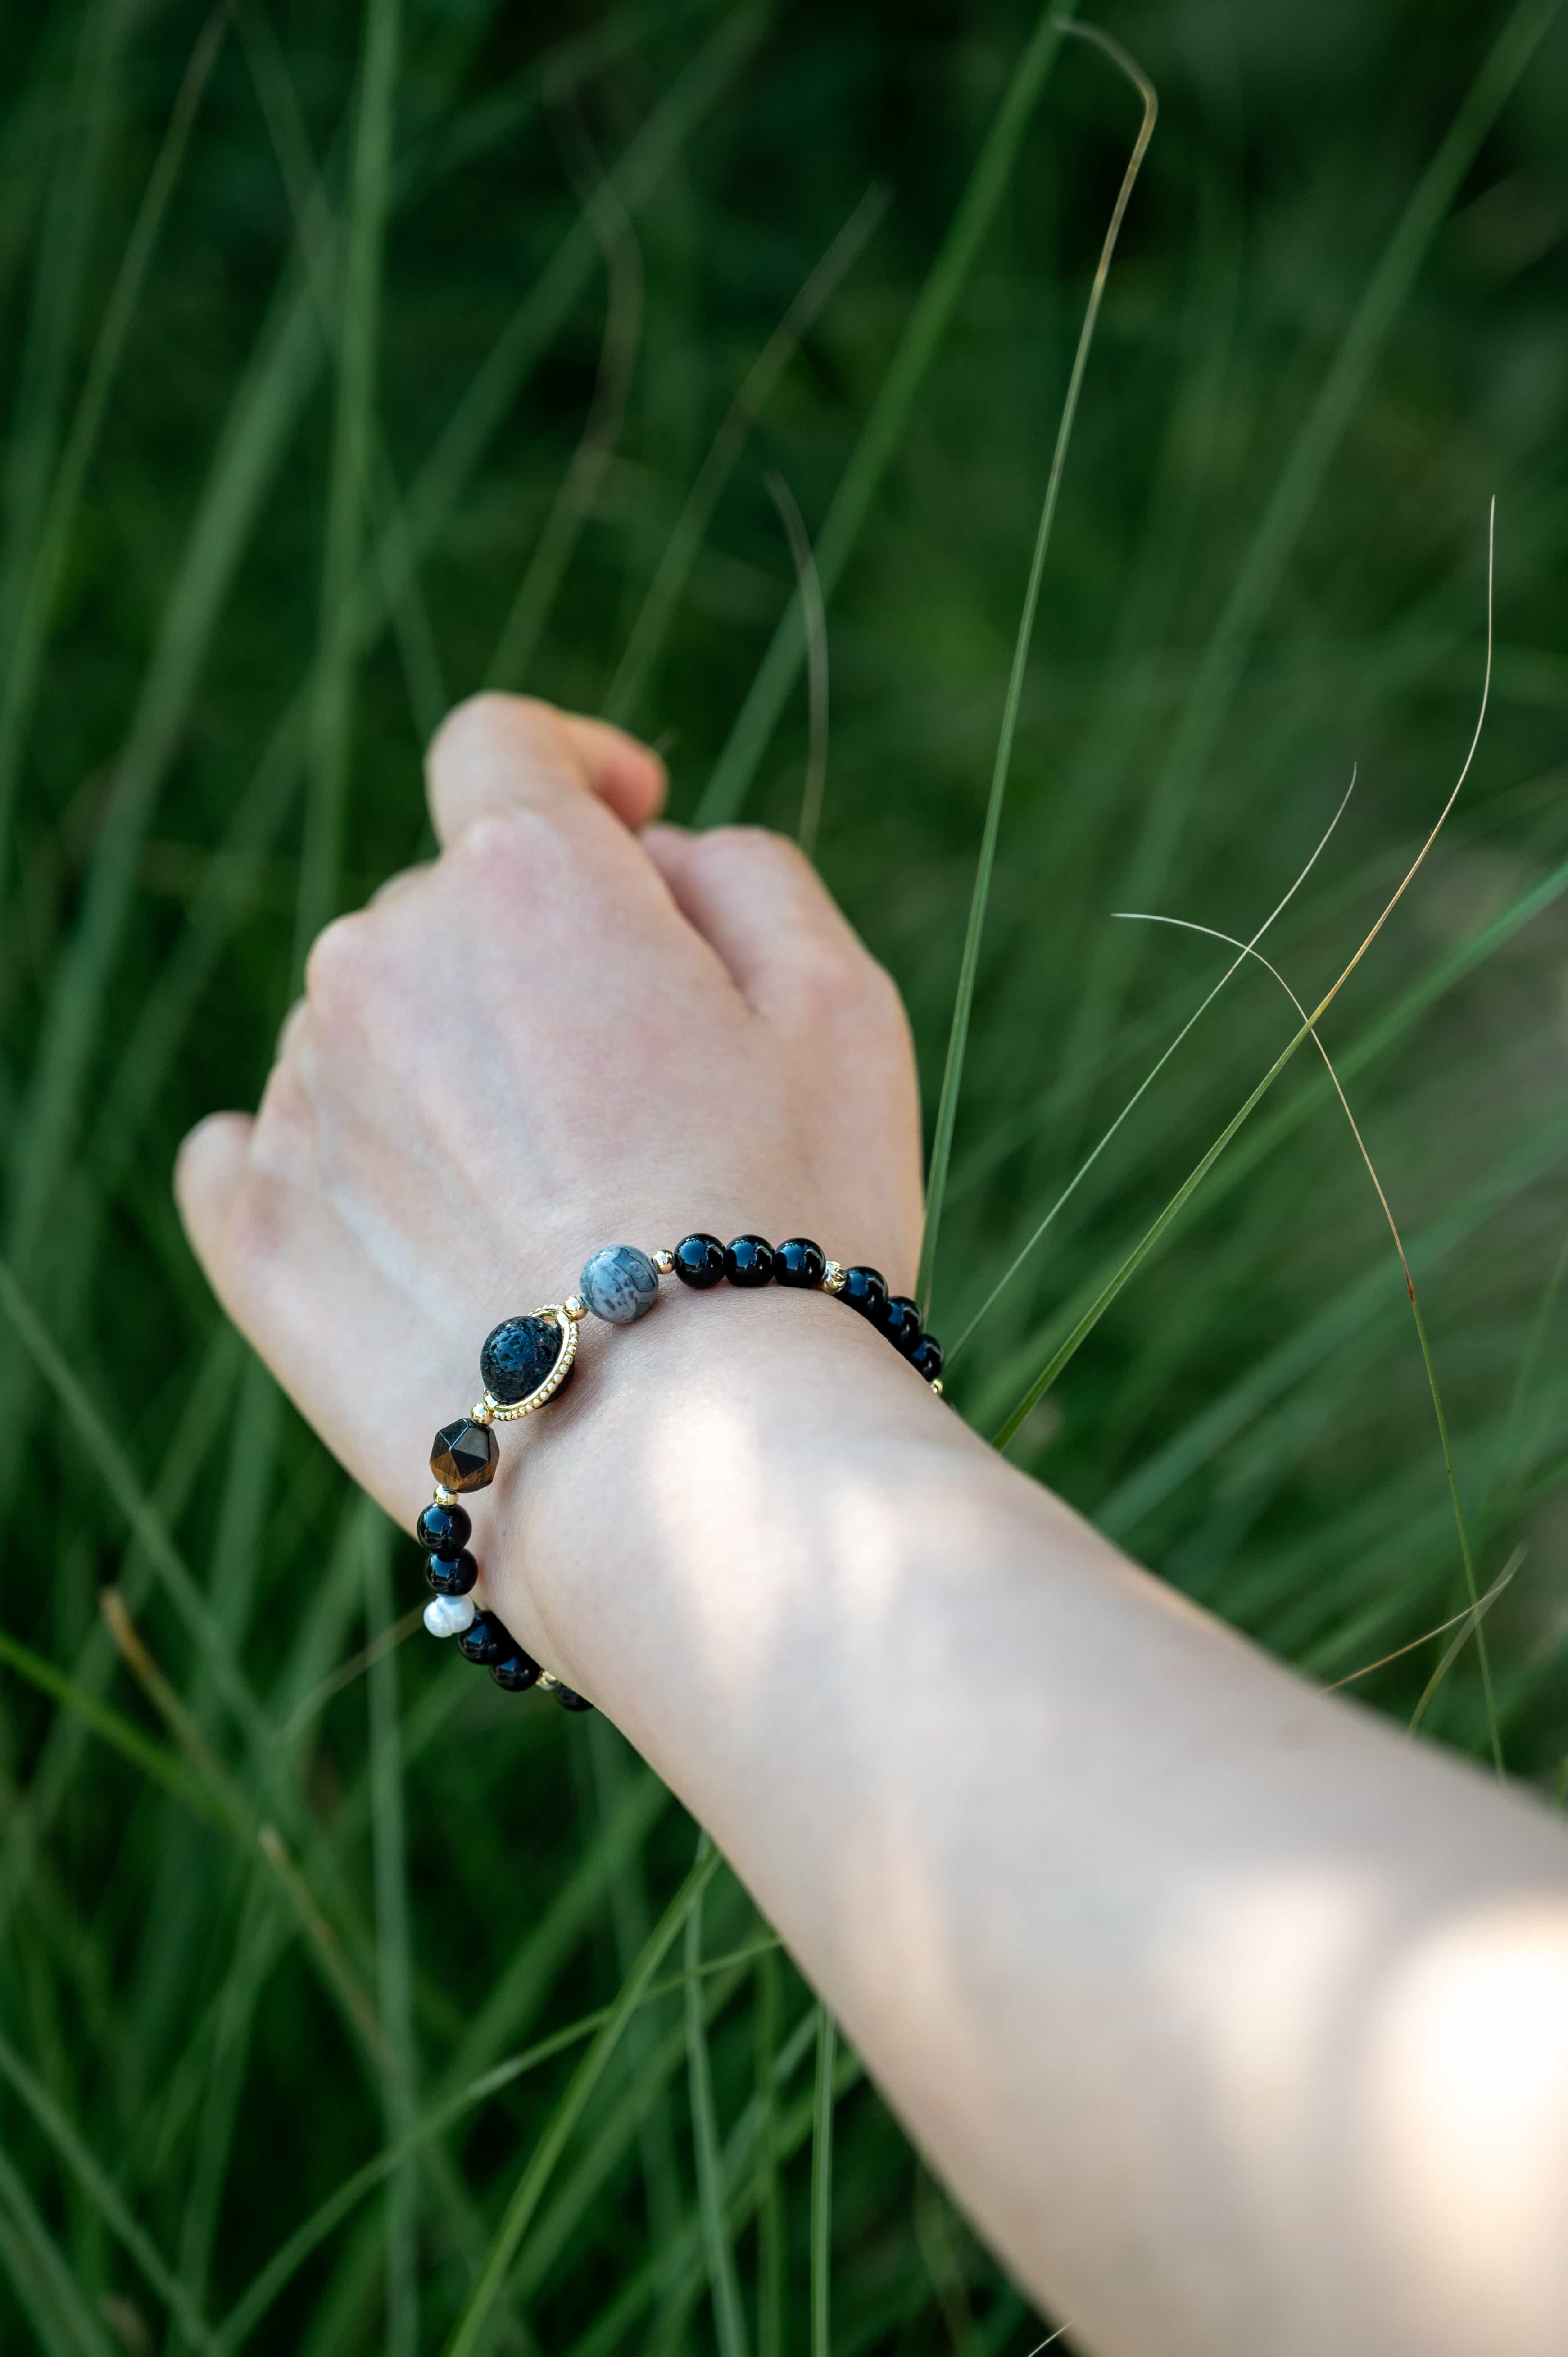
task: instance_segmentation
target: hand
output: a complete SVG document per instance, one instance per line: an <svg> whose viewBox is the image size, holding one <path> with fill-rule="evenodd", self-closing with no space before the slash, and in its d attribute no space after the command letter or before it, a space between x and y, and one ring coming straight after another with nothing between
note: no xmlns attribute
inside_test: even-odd
<svg viewBox="0 0 1568 2357"><path fill-rule="evenodd" d="M920 1220L918 1103L908 1029L897 994L792 845L756 829L698 835L650 823L664 799L662 764L620 730L530 701L487 694L456 708L435 736L426 767L439 858L391 880L367 909L332 923L317 941L257 1115L214 1114L185 1140L175 1185L192 1244L222 1303L301 1409L352 1473L405 1525L427 1497L430 1434L477 1397L479 1343L500 1318L565 1296L590 1251L607 1243L672 1244L692 1230L814 1235L831 1254L877 1264L897 1288L912 1282Z"/></svg>

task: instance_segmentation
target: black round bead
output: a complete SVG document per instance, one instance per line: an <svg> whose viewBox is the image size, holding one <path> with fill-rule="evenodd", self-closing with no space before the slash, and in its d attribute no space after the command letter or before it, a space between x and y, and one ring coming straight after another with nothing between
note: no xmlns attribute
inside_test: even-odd
<svg viewBox="0 0 1568 2357"><path fill-rule="evenodd" d="M846 1271L841 1299L854 1309L875 1322L879 1319L888 1300L888 1288L886 1280L878 1270L866 1266L853 1266Z"/></svg>
<svg viewBox="0 0 1568 2357"><path fill-rule="evenodd" d="M741 1289L755 1289L768 1283L773 1274L775 1257L772 1245L761 1237L746 1234L734 1239L724 1252L724 1269L725 1276L732 1285Z"/></svg>
<svg viewBox="0 0 1568 2357"><path fill-rule="evenodd" d="M700 1232L687 1236L673 1250L674 1273L682 1282L695 1289L708 1289L719 1283L725 1274L725 1256L724 1247L716 1237Z"/></svg>
<svg viewBox="0 0 1568 2357"><path fill-rule="evenodd" d="M801 1237L786 1241L775 1248L773 1274L775 1282L784 1286L804 1288L820 1286L826 1269L826 1256L814 1242Z"/></svg>
<svg viewBox="0 0 1568 2357"><path fill-rule="evenodd" d="M944 1354L940 1344L934 1336L926 1333L909 1353L910 1362L926 1381L934 1382L941 1373L944 1362Z"/></svg>
<svg viewBox="0 0 1568 2357"><path fill-rule="evenodd" d="M542 1674L541 1666L514 1642L489 1664L491 1676L499 1685L510 1692L523 1692L535 1684Z"/></svg>
<svg viewBox="0 0 1568 2357"><path fill-rule="evenodd" d="M515 1641L504 1626L495 1615L480 1611L467 1630L459 1632L456 1641L458 1651L466 1660L477 1666L489 1666L502 1655L516 1651Z"/></svg>
<svg viewBox="0 0 1568 2357"><path fill-rule="evenodd" d="M431 1587L439 1595L461 1595L468 1593L476 1584L478 1567L473 1555L465 1550L453 1556L433 1554L427 1557L425 1577Z"/></svg>
<svg viewBox="0 0 1568 2357"><path fill-rule="evenodd" d="M909 1297L890 1297L878 1321L880 1329L896 1348L907 1355L912 1352L921 1338L922 1325L918 1303Z"/></svg>
<svg viewBox="0 0 1568 2357"><path fill-rule="evenodd" d="M587 1712L595 1707L587 1698L566 1686L561 1684L556 1690L556 1698L563 1708L572 1712Z"/></svg>
<svg viewBox="0 0 1568 2357"><path fill-rule="evenodd" d="M460 1506L445 1507L438 1502L431 1502L421 1514L415 1527L415 1534L420 1544L431 1554L452 1557L459 1555L471 1534L471 1519Z"/></svg>

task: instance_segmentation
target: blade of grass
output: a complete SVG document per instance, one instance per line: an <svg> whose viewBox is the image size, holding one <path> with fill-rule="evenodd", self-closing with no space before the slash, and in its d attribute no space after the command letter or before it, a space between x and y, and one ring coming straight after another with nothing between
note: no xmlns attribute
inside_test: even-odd
<svg viewBox="0 0 1568 2357"><path fill-rule="evenodd" d="M950 1362L965 1348L983 1320L1007 1292L1046 1234L1139 1103L1207 1011L1245 962L1245 951L1234 960L1169 1043L1046 1212L969 1320L949 1355ZM1245 948L1252 950L1294 898L1321 856L1344 813L1357 781L1353 770L1349 786L1310 856L1279 902L1262 923Z"/></svg>
<svg viewBox="0 0 1568 2357"><path fill-rule="evenodd" d="M113 141L118 81L135 13L128 0L103 0L80 11L73 28L75 59L63 107L42 80L52 166L44 199L27 330L22 343L13 424L6 448L4 484L4 544L0 551L0 620L7 645L27 596L56 464L70 373L86 292L87 269L99 196Z"/></svg>
<svg viewBox="0 0 1568 2357"><path fill-rule="evenodd" d="M0 1661L75 1716L87 1729L105 1742L202 1822L220 1828L225 1824L224 1813L199 1780L190 1775L177 1757L53 1664L5 1633L0 1631Z"/></svg>
<svg viewBox="0 0 1568 2357"><path fill-rule="evenodd" d="M264 2313L305 2260L387 2176L489 2098L611 2023L617 2007L608 2005L563 2027L437 2101L399 2143L383 2148L344 2180L273 2255L219 2327L217 2337L223 2357L231 2357L254 2330ZM714 1978L744 1964L757 1951L749 1948L708 1960L700 1967L703 1977ZM685 1988L685 1973L671 1979L650 1985L639 2001L639 2010Z"/></svg>
<svg viewBox="0 0 1568 2357"><path fill-rule="evenodd" d="M727 2238L719 2176L719 2142L701 1981L703 1923L702 1895L699 1891L687 1912L684 1933L685 1981L685 2039L700 2216L720 2357L746 2357L747 2342L734 2252ZM704 1832L699 1837L695 1862L703 1864L714 1846Z"/></svg>
<svg viewBox="0 0 1568 2357"><path fill-rule="evenodd" d="M825 2005L818 2007L817 2051L811 2136L810 2280L811 2357L832 2357L831 2316L834 2081L836 2059L836 2022Z"/></svg>
<svg viewBox="0 0 1568 2357"><path fill-rule="evenodd" d="M100 2323L88 2308L72 2272L52 2239L22 2179L0 2147L0 2197L9 2212L9 2224L0 2244L17 2299L48 2357L111 2357L111 2347Z"/></svg>
<svg viewBox="0 0 1568 2357"><path fill-rule="evenodd" d="M757 2357L786 2357L786 2248L783 2193L775 2145L777 2124L776 2073L779 2048L780 1971L778 1953L770 1953L758 1961L755 2009L755 2102L758 2117L756 2206L757 2224Z"/></svg>
<svg viewBox="0 0 1568 2357"><path fill-rule="evenodd" d="M1031 559L1004 701L964 941L930 1157L917 1292L924 1317L929 1309L938 1243L968 1040L976 976L1004 803L1043 573L1079 397L1119 233L1158 117L1156 94L1142 70L1121 46L1097 28L1059 20L1058 31L1085 39L1104 52L1137 91L1143 102L1142 121L1108 221L1082 321L1063 404Z"/></svg>
<svg viewBox="0 0 1568 2357"><path fill-rule="evenodd" d="M417 2079L412 2003L413 1969L396 1657L384 1646L369 1667L368 1683L378 2007L388 2052L382 2081L383 2116L388 2143L395 2144L412 2131L417 2116ZM389 2175L385 2209L386 2267L385 2357L417 2357L420 2331L418 2252L417 2172L412 2161ZM367 1623L373 1642L392 1627L392 1605L388 1557L391 1530L384 1521L370 1534L365 1552Z"/></svg>
<svg viewBox="0 0 1568 2357"><path fill-rule="evenodd" d="M824 597L831 598L907 425L921 383L948 328L977 253L1005 193L1030 118L1060 43L1062 17L1045 7L1012 75L970 179L916 302L818 537L815 558ZM799 600L792 601L774 635L697 808L698 825L729 822L737 815L804 655Z"/></svg>
<svg viewBox="0 0 1568 2357"><path fill-rule="evenodd" d="M639 2149L645 2192L647 2239L651 2249L666 2247L679 2222L681 2190L671 2103L662 2091L639 2126ZM651 1916L642 1856L637 1845L623 1845L607 1878L609 1912L618 1968L622 1977L629 1972L650 1928ZM650 1786L655 1781L640 1766L634 1768L625 1740L601 1713L594 1713L585 1725L600 1831L605 1832L624 1811L628 1791L639 1781ZM654 2014L645 2007L628 2026L622 2049L625 2077L634 2082L648 2071L658 2026Z"/></svg>
<svg viewBox="0 0 1568 2357"><path fill-rule="evenodd" d="M352 137L337 396L323 551L318 653L310 708L309 780L296 912L295 972L311 942L337 909L348 789L358 642L355 606L373 441L383 253L391 186L391 152L400 35L400 0L365 0Z"/></svg>
<svg viewBox="0 0 1568 2357"><path fill-rule="evenodd" d="M1459 1622L1471 1620L1477 1609L1467 1603L1459 1612L1416 1638L1371 1662L1326 1684L1325 1691L1334 1692L1369 1674L1426 1644L1453 1628ZM1511 1581L1522 1559L1522 1550L1518 1549L1479 1600L1479 1610L1484 1613Z"/></svg>
<svg viewBox="0 0 1568 2357"><path fill-rule="evenodd" d="M445 2357L473 2357L484 2343L493 2305L555 2166L613 2055L627 2021L718 1865L718 1852L713 1850L694 1866L657 1925L609 2015L554 2110L509 2201L478 2279L447 2344Z"/></svg>
<svg viewBox="0 0 1568 2357"><path fill-rule="evenodd" d="M1003 1448L1167 1230L1214 1165L1371 949L1421 868L1455 802L1471 769L1485 722L1491 683L1495 565L1495 499L1488 512L1488 533L1486 665L1479 707L1474 732L1457 779L1426 839L1388 902L1335 982L1144 1236L1127 1255L993 1437L993 1447Z"/></svg>
<svg viewBox="0 0 1568 2357"><path fill-rule="evenodd" d="M673 2357L690 2344L680 2336L705 2283L699 2217L690 2212L672 2252L658 2254L642 2266L571 2349L570 2357L613 2357L669 2268L676 2269L680 2280L679 2296L668 2324L648 2357ZM761 2115L754 2101L748 2104L726 2142L724 2161L726 2182L735 2188L727 2204L731 2235L737 2238L749 2221L756 2195L756 2173L752 2161ZM776 2153L780 2166L792 2158L811 2135L816 2108L814 2093L805 2096L777 2123ZM779 2051L774 2083L783 2086L815 2044L818 2008L809 2006ZM861 2075L854 2057L843 2055L838 2068L836 2093L842 2097Z"/></svg>
<svg viewBox="0 0 1568 2357"><path fill-rule="evenodd" d="M863 198L813 269L780 322L753 362L718 430L672 529L603 702L605 716L624 724L634 718L662 651L670 624L714 511L750 433L806 333L845 275L886 210L887 191L875 187Z"/></svg>
<svg viewBox="0 0 1568 2357"><path fill-rule="evenodd" d="M564 474L499 635L486 677L489 686L516 689L529 681L541 638L584 526L591 514L620 439L641 340L645 289L642 256L630 217L588 147L585 159L583 212L601 246L607 280L607 304L597 380L582 440Z"/></svg>
<svg viewBox="0 0 1568 2357"><path fill-rule="evenodd" d="M1495 1768L1500 1778L1505 1770L1490 1666L1478 1618L1480 1607L1474 1557L1462 1502L1446 1415L1423 1316L1409 1263L1394 1215L1337 1074L1318 1032L1313 1028L1313 1039L1347 1120L1386 1220L1403 1274L1434 1408L1457 1534L1470 1612L1473 1616ZM1305 1006L1283 974L1260 951L1210 927L1183 920L1146 917L1138 911L1140 920L1164 922L1205 934L1255 958L1279 984L1302 1020L1308 1021Z"/></svg>
<svg viewBox="0 0 1568 2357"><path fill-rule="evenodd" d="M107 406L185 156L190 133L225 34L234 0L220 0L196 41L103 312L84 382L39 523L8 640L6 669L0 694L0 888L25 748L43 660L86 478ZM70 170L80 176L80 156L71 156Z"/></svg>
<svg viewBox="0 0 1568 2357"><path fill-rule="evenodd" d="M1427 1683L1408 1722L1407 1734L1416 1733L1432 1702L1472 1634L1479 1650L1483 1640L1482 1621L1487 1611L1513 1577L1524 1560L1526 1549L1521 1544L1514 1550L1502 1572L1484 1597L1474 1595L1463 1618L1465 1624L1449 1641ZM1485 1679L1488 1727L1498 1776L1503 1774L1500 1738L1488 1670Z"/></svg>
<svg viewBox="0 0 1568 2357"><path fill-rule="evenodd" d="M1118 895L1142 906L1158 896L1205 768L1294 549L1392 327L1470 167L1552 20L1562 0L1520 0L1498 34L1440 145L1412 193L1348 322L1314 401L1284 459L1187 695ZM1114 1028L1117 1004L1130 979L1136 936L1109 936L1082 996L1082 1018L1069 1044L1068 1069L1095 1064Z"/></svg>
<svg viewBox="0 0 1568 2357"><path fill-rule="evenodd" d="M177 2319L194 2346L204 2352L214 2352L217 2345L212 2333L151 2239L127 2210L123 2200L66 2114L4 2036L0 2036L0 2075L5 2079L66 2169L82 2189L112 2236L126 2253L150 2287Z"/></svg>
<svg viewBox="0 0 1568 2357"><path fill-rule="evenodd" d="M791 553L807 643L809 716L808 757L797 839L808 860L814 857L825 788L829 717L829 664L825 607L810 539L797 502L781 475L769 473L767 487L784 524Z"/></svg>

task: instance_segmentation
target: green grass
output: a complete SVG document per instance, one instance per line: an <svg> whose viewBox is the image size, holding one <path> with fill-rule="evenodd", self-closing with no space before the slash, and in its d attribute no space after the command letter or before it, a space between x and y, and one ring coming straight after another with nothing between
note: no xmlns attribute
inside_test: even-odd
<svg viewBox="0 0 1568 2357"><path fill-rule="evenodd" d="M255 1097L309 930L424 847L419 746L446 699L492 677L619 716L669 747L676 812L810 827L829 880L906 990L919 1042L939 1204L925 1269L960 1410L1170 1580L1313 1675L1558 1798L1568 1789L1568 1124L1562 1095L1568 895L1564 238L1568 32L1547 4L1287 11L1128 0L1102 26L1154 82L1160 111L1087 342L1084 318L1139 118L1127 82L1047 9L636 5L542 18L468 0L282 9L75 0L3 31L0 461L0 1472L11 1572L0 1617L0 2345L46 2352L248 2352L1021 2357L1063 2320L1036 2318L932 2182L736 1880L610 1727L516 1706L406 1634L416 1570L218 1318L168 1205L174 1145L199 1112ZM1316 1011L1395 894L1458 775L1482 689L1490 499L1498 499L1492 699L1471 773L1424 866L1318 1019L1417 1288L1454 1485L1400 1261L1340 1103L1274 977L1228 944L1252 941ZM1298 890L1281 906L1358 769L1358 789ZM1132 908L1224 935L1112 920Z"/></svg>

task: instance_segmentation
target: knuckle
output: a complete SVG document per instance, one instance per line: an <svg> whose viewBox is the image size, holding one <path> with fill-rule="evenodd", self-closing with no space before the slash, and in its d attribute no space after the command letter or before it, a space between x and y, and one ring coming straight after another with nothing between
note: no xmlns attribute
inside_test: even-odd
<svg viewBox="0 0 1568 2357"><path fill-rule="evenodd" d="M519 903L545 899L564 886L570 863L560 831L545 815L528 804L513 804L489 810L475 818L447 855L453 874L466 899L501 903L514 910Z"/></svg>
<svg viewBox="0 0 1568 2357"><path fill-rule="evenodd" d="M440 723L426 752L427 768L434 773L449 764L549 751L559 752L565 739L555 709L542 700L486 688L455 705Z"/></svg>
<svg viewBox="0 0 1568 2357"><path fill-rule="evenodd" d="M377 930L368 911L360 911L333 920L316 939L306 958L305 977L307 1000L325 1013L338 1013L358 1003L375 978Z"/></svg>
<svg viewBox="0 0 1568 2357"><path fill-rule="evenodd" d="M743 824L725 824L709 829L695 838L695 848L700 856L724 866L789 867L805 873L814 873L799 846L790 838L770 829Z"/></svg>

